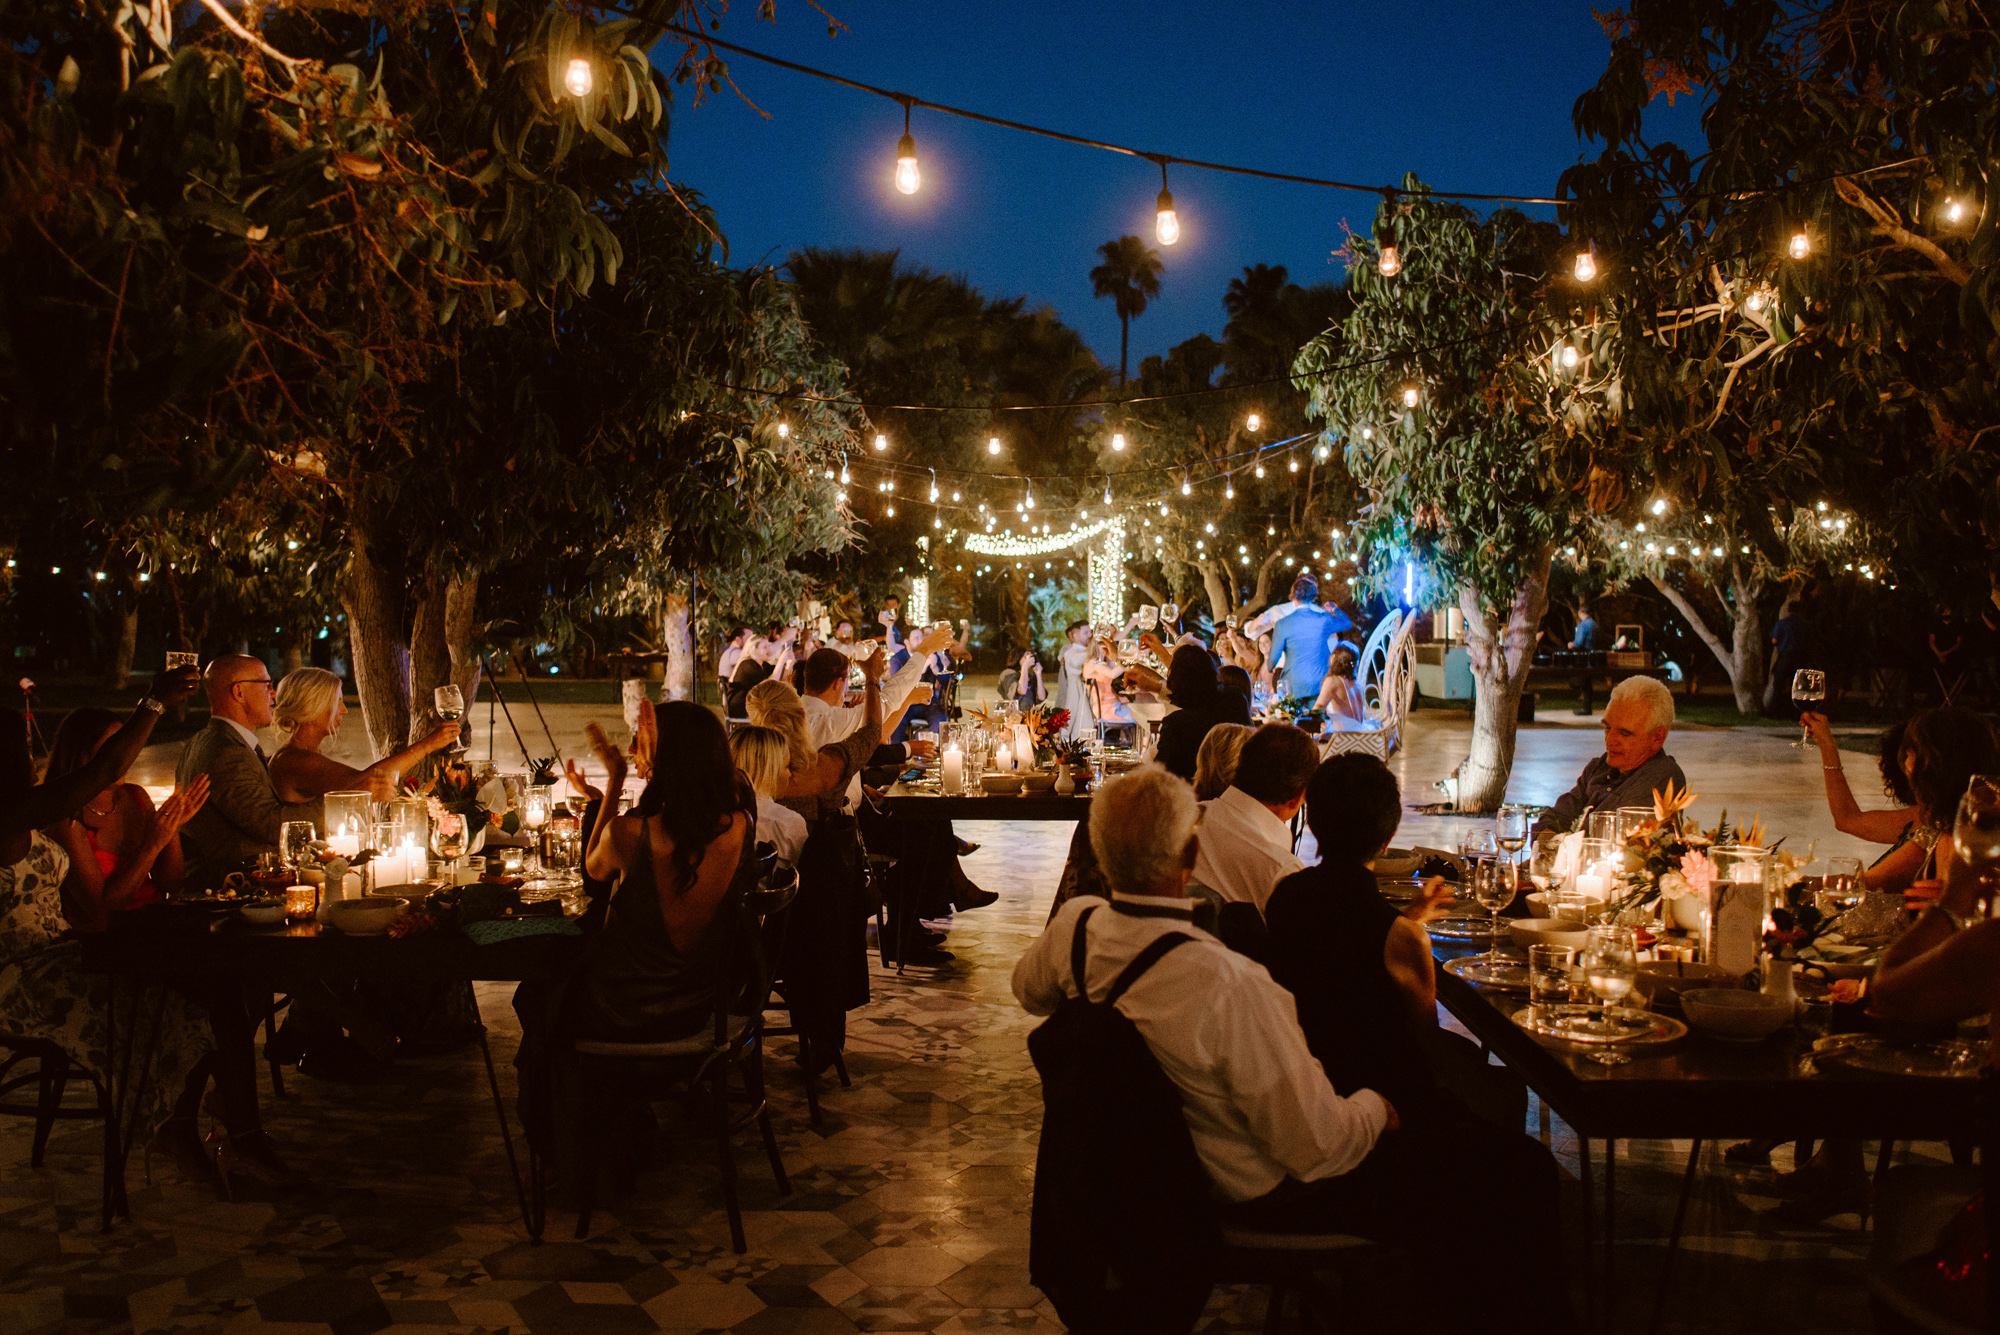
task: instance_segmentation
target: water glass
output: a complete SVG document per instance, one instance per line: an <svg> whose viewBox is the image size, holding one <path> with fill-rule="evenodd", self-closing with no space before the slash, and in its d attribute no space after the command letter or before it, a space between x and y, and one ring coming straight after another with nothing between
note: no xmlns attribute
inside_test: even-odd
<svg viewBox="0 0 2000 1335"><path fill-rule="evenodd" d="M1636 983L1636 942L1634 930L1628 927L1598 926L1590 929L1583 957L1584 977L1591 991L1607 1010L1617 1006L1629 995ZM1590 1055L1604 1065L1616 1065L1629 1061L1629 1055L1614 1045L1607 1044ZM1607 1018L1605 1022L1607 1031L1613 1027Z"/></svg>
<svg viewBox="0 0 2000 1335"><path fill-rule="evenodd" d="M432 851L440 858L453 861L466 854L468 841L465 815L448 812L441 815L434 821L431 836Z"/></svg>
<svg viewBox="0 0 2000 1335"><path fill-rule="evenodd" d="M1829 919L1858 906L1865 892L1862 880L1862 860L1857 857L1828 857L1826 864L1826 871L1817 905Z"/></svg>
<svg viewBox="0 0 2000 1335"><path fill-rule="evenodd" d="M289 821L281 823L279 845L284 865L293 870L301 869L311 858L310 848L316 837L315 827L311 821Z"/></svg>
<svg viewBox="0 0 2000 1335"><path fill-rule="evenodd" d="M1571 978L1576 953L1573 947L1554 945L1533 945L1528 950L1528 970L1531 1017L1537 1025L1545 1025L1554 1017L1554 1008L1570 1001L1572 995Z"/></svg>
<svg viewBox="0 0 2000 1335"><path fill-rule="evenodd" d="M1612 809L1593 809L1586 817L1585 835L1587 839L1608 842L1614 841L1617 836L1617 811Z"/></svg>
<svg viewBox="0 0 2000 1335"><path fill-rule="evenodd" d="M1652 807L1621 807L1615 813L1614 840L1621 848L1632 835L1641 827L1655 820L1656 814Z"/></svg>

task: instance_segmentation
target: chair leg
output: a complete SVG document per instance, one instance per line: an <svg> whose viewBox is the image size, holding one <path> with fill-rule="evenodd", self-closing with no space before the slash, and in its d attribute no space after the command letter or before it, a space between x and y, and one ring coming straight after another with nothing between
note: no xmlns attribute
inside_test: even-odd
<svg viewBox="0 0 2000 1335"><path fill-rule="evenodd" d="M499 1087L485 1027L481 1023L478 1033L491 1095L498 1120L524 1226L535 1244L541 1241L544 1221L541 1209L530 1202L530 1190L524 1187L505 1108ZM535 1176L537 1166L530 1146L530 1176Z"/></svg>
<svg viewBox="0 0 2000 1335"><path fill-rule="evenodd" d="M1264 1327L1264 1335L1279 1335L1283 1326L1283 1313L1289 1293L1288 1287L1281 1283L1272 1283L1270 1287L1270 1297Z"/></svg>
<svg viewBox="0 0 2000 1335"><path fill-rule="evenodd" d="M729 1220L733 1249L739 1255L747 1252L747 1242L743 1228L738 1190L737 1172L730 1140L729 1117L725 1090L712 1087L706 1092L715 1113L719 1165L726 1212Z"/></svg>
<svg viewBox="0 0 2000 1335"><path fill-rule="evenodd" d="M763 1075L761 1043L749 1050L741 1064L746 1092L757 1108L756 1118L780 1195L791 1195L791 1188L776 1141L768 1105L768 1097Z"/></svg>
<svg viewBox="0 0 2000 1335"><path fill-rule="evenodd" d="M778 1189L780 1195L791 1195L792 1190L775 1137L774 1130L768 1107L763 1107L758 1110L757 1120Z"/></svg>
<svg viewBox="0 0 2000 1335"><path fill-rule="evenodd" d="M270 1052L277 1033L279 1004L274 994L270 999L264 1017L265 1039L266 1053ZM274 1060L267 1060L274 1097L281 1099L285 1097L282 1063Z"/></svg>
<svg viewBox="0 0 2000 1335"><path fill-rule="evenodd" d="M43 1164L46 1145L63 1100L69 1073L68 1057L56 1050L39 1059L37 1112L31 1148L31 1167L40 1168Z"/></svg>
<svg viewBox="0 0 2000 1335"><path fill-rule="evenodd" d="M837 1074L840 1086L844 1089L853 1087L844 1060L843 1052L836 1051L834 1055L834 1068Z"/></svg>

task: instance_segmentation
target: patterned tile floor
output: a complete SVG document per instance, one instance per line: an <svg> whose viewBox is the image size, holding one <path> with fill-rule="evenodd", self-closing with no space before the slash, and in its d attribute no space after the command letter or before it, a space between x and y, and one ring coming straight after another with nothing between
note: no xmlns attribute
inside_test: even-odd
<svg viewBox="0 0 2000 1335"><path fill-rule="evenodd" d="M1007 974L1025 942L1040 929L1070 831L1066 825L978 825L961 832L986 844L967 866L1002 902L964 917L953 934L954 967L875 977L876 1003L856 1016L849 1056L854 1088L827 1092L825 1127L811 1129L786 1045L778 1046L774 1103L794 1195L780 1198L752 1141L739 1142L749 1254L731 1252L711 1142L673 1140L630 1203L596 1214L588 1240L571 1241L575 1217L553 1214L543 1246L525 1240L477 1052L404 1063L387 1084L346 1088L294 1077L284 1101L266 1099L271 1127L311 1185L217 1202L161 1171L151 1187L131 1165L133 1218L100 1235L95 1218L97 1139L89 1123L61 1124L43 1170L29 1170L27 1123L0 1118L0 1335L48 1331L279 1331L294 1335L442 1332L815 1332L1061 1330L1027 1276L1028 1205L1039 1113L1038 1086L1023 1043L1031 1022L1012 1002ZM1860 1266L1867 1237L1852 1214L1823 1229L1788 1231L1771 1218L1770 1172L1710 1166L1703 1174L1664 1329L1723 1332L1860 1331L1869 1322ZM1630 1315L1644 1310L1686 1147L1642 1141L1621 1148L1620 1274ZM1263 1291L1218 1289L1202 1328L1222 1332L1262 1329ZM484 986L479 997L508 1090L517 1031L505 986ZM1448 1275L1452 1245L1479 1246L1479 1224L1438 1201L1441 1250L1423 1265ZM1575 1141L1557 1120L1552 1143L1573 1170ZM1533 1284L1495 1301L1533 1301Z"/></svg>

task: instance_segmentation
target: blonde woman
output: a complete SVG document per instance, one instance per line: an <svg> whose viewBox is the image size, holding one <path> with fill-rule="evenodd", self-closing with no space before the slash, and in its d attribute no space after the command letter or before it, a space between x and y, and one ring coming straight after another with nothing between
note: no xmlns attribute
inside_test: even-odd
<svg viewBox="0 0 2000 1335"><path fill-rule="evenodd" d="M1233 783L1244 742L1257 730L1253 727L1231 723L1218 723L1206 734L1198 750L1193 784L1196 800L1205 802L1221 796Z"/></svg>
<svg viewBox="0 0 2000 1335"><path fill-rule="evenodd" d="M808 834L805 818L776 800L789 778L790 742L786 734L774 728L754 725L739 727L730 740L730 748L738 768L749 781L757 797L756 823L759 840L773 844L782 864L796 869Z"/></svg>
<svg viewBox="0 0 2000 1335"><path fill-rule="evenodd" d="M882 703L880 689L884 663L880 650L859 665L865 680L863 725L839 742L822 748L813 747L801 698L789 683L773 679L758 684L746 695L745 708L750 723L779 732L787 746L787 777L776 798L809 822L843 814L848 778L860 772L882 740Z"/></svg>
<svg viewBox="0 0 2000 1335"><path fill-rule="evenodd" d="M337 733L346 714L341 677L322 669L305 667L284 676L277 689L273 722L289 737L269 761L268 772L280 802L306 802L335 791L367 791L380 801L394 797L401 773L426 755L450 745L458 735L458 723L448 722L422 740L361 770L320 754L321 746Z"/></svg>

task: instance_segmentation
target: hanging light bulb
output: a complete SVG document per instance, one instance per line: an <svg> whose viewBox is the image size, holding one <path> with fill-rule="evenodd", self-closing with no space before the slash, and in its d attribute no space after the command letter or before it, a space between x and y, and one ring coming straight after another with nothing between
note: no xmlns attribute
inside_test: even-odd
<svg viewBox="0 0 2000 1335"><path fill-rule="evenodd" d="M1419 389L1413 382L1408 382L1402 387L1401 394L1403 405L1407 408L1413 409L1417 406L1419 399Z"/></svg>
<svg viewBox="0 0 2000 1335"><path fill-rule="evenodd" d="M843 452L842 459L842 464L839 477L840 483L844 486L850 482L850 477L846 462L845 454Z"/></svg>
<svg viewBox="0 0 2000 1335"><path fill-rule="evenodd" d="M789 434L789 424L781 420L777 425L776 430L777 435L782 439L788 438Z"/></svg>
<svg viewBox="0 0 2000 1335"><path fill-rule="evenodd" d="M1031 486L1026 493L1025 500L1025 508L1031 511L1034 507L1034 499Z"/></svg>
<svg viewBox="0 0 2000 1335"><path fill-rule="evenodd" d="M588 96L592 90L594 82L593 70L589 60L582 58L573 58L567 64L564 80L565 89L574 97L581 98Z"/></svg>
<svg viewBox="0 0 2000 1335"><path fill-rule="evenodd" d="M896 513L896 509L893 504L889 504L886 508L886 515L889 517L894 517Z"/></svg>
<svg viewBox="0 0 2000 1335"><path fill-rule="evenodd" d="M895 491L895 481L892 479L885 482L883 489L891 494Z"/></svg>
<svg viewBox="0 0 2000 1335"><path fill-rule="evenodd" d="M1663 516L1667 512L1668 504L1664 498L1660 498L1655 500L1650 507L1651 511L1656 517Z"/></svg>
<svg viewBox="0 0 2000 1335"><path fill-rule="evenodd" d="M951 495L952 502L960 502L961 496L959 491L954 490ZM981 507L983 510L983 502Z"/></svg>
<svg viewBox="0 0 2000 1335"><path fill-rule="evenodd" d="M1166 173L1166 161L1163 157L1160 161L1163 187L1156 200L1156 238L1161 245L1168 246L1175 244L1180 236L1180 228L1173 198L1167 186Z"/></svg>
<svg viewBox="0 0 2000 1335"><path fill-rule="evenodd" d="M1394 278L1400 271L1400 261L1398 249L1395 245L1386 245L1381 247L1378 256L1378 273L1385 278Z"/></svg>
<svg viewBox="0 0 2000 1335"><path fill-rule="evenodd" d="M1236 496L1233 486L1233 481L1226 483L1225 492L1225 499L1232 499Z"/></svg>
<svg viewBox="0 0 2000 1335"><path fill-rule="evenodd" d="M1110 483L1107 475L1105 486L1104 495L1104 501L1105 505L1109 506L1113 504L1113 498Z"/></svg>
<svg viewBox="0 0 2000 1335"><path fill-rule="evenodd" d="M1561 363L1566 368L1573 368L1579 364L1580 355L1575 345L1565 344L1561 354Z"/></svg>
<svg viewBox="0 0 2000 1335"><path fill-rule="evenodd" d="M885 451L887 447L886 435L878 434L874 439L874 447L877 452Z"/></svg>
<svg viewBox="0 0 2000 1335"><path fill-rule="evenodd" d="M1788 248L1790 256L1795 260L1804 260L1810 255L1812 247L1811 239L1809 235L1804 229L1800 229L1791 236Z"/></svg>
<svg viewBox="0 0 2000 1335"><path fill-rule="evenodd" d="M987 446L989 455L996 456L1000 454L1001 450L1001 444L998 437L996 436L989 438L988 447Z"/></svg>
<svg viewBox="0 0 2000 1335"><path fill-rule="evenodd" d="M1261 428L1261 418L1259 414L1255 412L1250 412L1247 417L1246 422L1247 429L1253 432L1258 432Z"/></svg>
<svg viewBox="0 0 2000 1335"><path fill-rule="evenodd" d="M930 502L934 503L938 501L939 497L939 491L935 479L935 470L932 468L928 498Z"/></svg>
<svg viewBox="0 0 2000 1335"><path fill-rule="evenodd" d="M1255 465L1253 470L1255 478L1262 479L1267 475L1260 458Z"/></svg>
<svg viewBox="0 0 2000 1335"><path fill-rule="evenodd" d="M1288 467L1289 471L1295 474L1300 469L1295 453L1288 458Z"/></svg>
<svg viewBox="0 0 2000 1335"><path fill-rule="evenodd" d="M1191 485L1184 469L1183 479L1180 488L1180 492L1183 496L1187 496L1191 495Z"/></svg>
<svg viewBox="0 0 2000 1335"><path fill-rule="evenodd" d="M1962 220L1965 211L1963 203L1953 198L1948 198L1944 201L1942 211L1947 222L1956 223Z"/></svg>
<svg viewBox="0 0 2000 1335"><path fill-rule="evenodd" d="M1585 283L1593 281L1598 273L1593 244L1577 254L1574 263L1573 274L1576 281Z"/></svg>
<svg viewBox="0 0 2000 1335"><path fill-rule="evenodd" d="M909 124L910 106L906 101L904 105L905 115L905 130L897 145L897 158L894 176L896 190L906 195L915 195L921 186L921 176L914 143Z"/></svg>
<svg viewBox="0 0 2000 1335"><path fill-rule="evenodd" d="M1114 433L1111 439L1111 449L1115 452L1121 452L1126 448L1125 436L1121 433Z"/></svg>
<svg viewBox="0 0 2000 1335"><path fill-rule="evenodd" d="M1362 431L1362 437L1364 441L1371 440L1373 434L1372 427L1364 427Z"/></svg>

